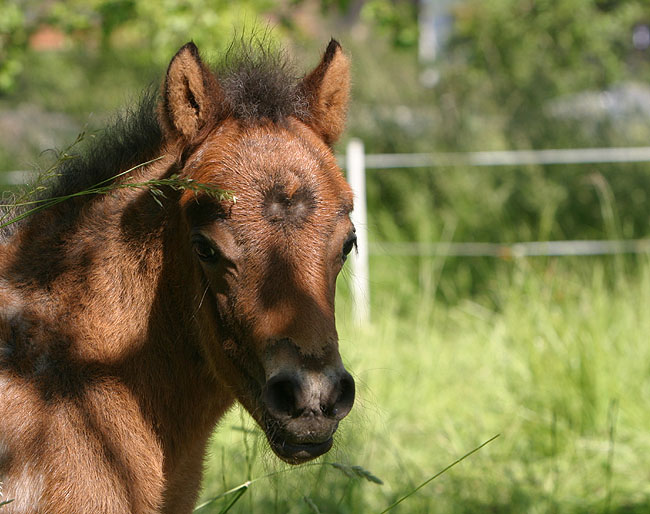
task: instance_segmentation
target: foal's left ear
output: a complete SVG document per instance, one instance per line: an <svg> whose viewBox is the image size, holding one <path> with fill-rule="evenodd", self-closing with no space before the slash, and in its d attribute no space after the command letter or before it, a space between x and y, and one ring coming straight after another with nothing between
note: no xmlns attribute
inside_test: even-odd
<svg viewBox="0 0 650 514"><path fill-rule="evenodd" d="M216 114L222 98L221 89L215 77L204 64L200 58L198 49L193 42L189 42L180 49L172 59L169 65L163 85L162 96L162 101L159 107L159 117L167 136L173 138L182 137L189 141L196 135L210 118Z"/></svg>
<svg viewBox="0 0 650 514"><path fill-rule="evenodd" d="M304 120L330 145L337 141L344 129L347 111L350 85L349 70L349 60L344 54L339 43L332 38L318 66L302 80L300 86L305 94L309 104L309 112L308 119Z"/></svg>

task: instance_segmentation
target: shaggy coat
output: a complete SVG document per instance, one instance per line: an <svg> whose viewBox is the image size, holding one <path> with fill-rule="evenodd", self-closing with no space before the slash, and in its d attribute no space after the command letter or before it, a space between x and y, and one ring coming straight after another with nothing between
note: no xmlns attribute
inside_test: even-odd
<svg viewBox="0 0 650 514"><path fill-rule="evenodd" d="M291 69L277 56L246 46L215 74L205 66L192 42L180 49L169 65L160 96L146 94L137 109L122 118L82 155L62 165L59 178L49 189L50 198L74 194L97 185L110 185L107 194L76 196L17 222L0 243L0 478L4 513L188 513L196 501L208 437L225 411L238 400L262 427L274 452L286 462L301 463L329 451L338 422L350 411L354 400L354 382L341 363L334 319L335 278L356 241L350 218L352 195L330 149L343 130L349 88L348 61L337 42L331 41L318 67L298 81L291 78Z"/></svg>

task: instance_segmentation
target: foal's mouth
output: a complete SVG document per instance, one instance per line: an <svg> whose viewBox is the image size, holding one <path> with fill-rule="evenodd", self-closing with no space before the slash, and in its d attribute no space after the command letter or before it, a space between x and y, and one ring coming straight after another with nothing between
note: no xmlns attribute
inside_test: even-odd
<svg viewBox="0 0 650 514"><path fill-rule="evenodd" d="M290 464L301 464L314 459L328 452L333 447L333 437L338 426L338 422L326 421L327 426L311 426L292 429L279 421L268 417L262 425L271 449L280 459Z"/></svg>
<svg viewBox="0 0 650 514"><path fill-rule="evenodd" d="M268 436L269 443L272 449L277 456L284 461L290 464L299 464L307 462L316 458L322 455L330 450L333 444L333 437L330 437L324 441L320 442L311 442L305 443L291 442L285 439L277 438L272 438Z"/></svg>

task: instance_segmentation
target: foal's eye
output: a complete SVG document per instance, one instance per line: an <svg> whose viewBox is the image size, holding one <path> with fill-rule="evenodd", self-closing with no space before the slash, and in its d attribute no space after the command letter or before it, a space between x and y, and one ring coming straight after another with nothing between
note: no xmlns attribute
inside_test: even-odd
<svg viewBox="0 0 650 514"><path fill-rule="evenodd" d="M348 256L354 247L355 249L357 245L357 238L354 232L349 235L344 244L342 250L342 259L344 263L347 259Z"/></svg>
<svg viewBox="0 0 650 514"><path fill-rule="evenodd" d="M218 259L219 255L217 251L213 245L204 236L200 235L196 235L192 237L192 246L194 251L199 258L201 260L205 262L214 262Z"/></svg>

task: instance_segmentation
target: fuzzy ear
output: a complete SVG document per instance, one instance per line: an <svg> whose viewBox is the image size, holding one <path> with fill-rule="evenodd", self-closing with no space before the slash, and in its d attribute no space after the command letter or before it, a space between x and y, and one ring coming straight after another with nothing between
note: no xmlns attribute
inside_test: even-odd
<svg viewBox="0 0 650 514"><path fill-rule="evenodd" d="M319 64L311 73L304 77L300 85L308 101L308 119L304 120L330 145L337 141L344 129L348 104L350 84L349 71L349 60L344 54L339 43L332 38Z"/></svg>
<svg viewBox="0 0 650 514"><path fill-rule="evenodd" d="M190 141L196 135L210 118L216 114L222 98L220 86L214 76L203 63L200 58L198 49L192 41L182 47L171 60L163 85L162 100L159 106L159 116L165 132L172 137L182 137Z"/></svg>

